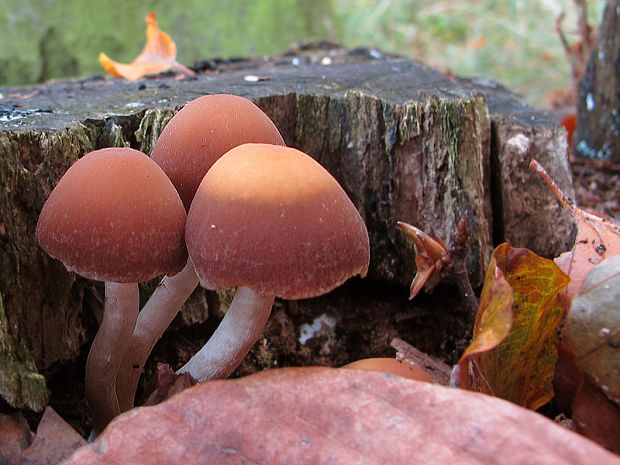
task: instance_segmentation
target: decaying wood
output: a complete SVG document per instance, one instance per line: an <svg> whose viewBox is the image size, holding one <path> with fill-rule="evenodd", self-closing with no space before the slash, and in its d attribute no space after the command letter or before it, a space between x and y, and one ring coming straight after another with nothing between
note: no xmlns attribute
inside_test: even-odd
<svg viewBox="0 0 620 465"><path fill-rule="evenodd" d="M149 153L160 131L177 110L194 98L207 93L234 93L252 99L273 119L287 143L312 155L338 179L365 219L371 239L371 279L408 284L414 272L413 249L395 225L403 220L450 244L463 214L471 216L470 251L466 261L473 284L480 285L492 245L505 240L550 257L570 247L572 223L563 214L552 195L528 168L531 157L540 161L567 193L571 193L565 133L544 116L535 112L515 95L494 83L460 79L451 79L407 59L384 57L323 65L301 62L302 66L293 66L288 56L229 72L203 73L192 79L159 78L133 83L109 79L66 81L28 88L3 89L0 104L0 366L0 394L11 406L41 410L48 399L41 372L57 362L74 359L82 344L94 334L95 320L82 308L99 306L101 287L66 272L62 265L46 256L35 244L34 231L39 211L54 185L76 159L89 151L106 146L127 145ZM199 321L206 316L206 295L198 291L185 315L189 322ZM243 78L254 72L265 78L254 83Z"/></svg>

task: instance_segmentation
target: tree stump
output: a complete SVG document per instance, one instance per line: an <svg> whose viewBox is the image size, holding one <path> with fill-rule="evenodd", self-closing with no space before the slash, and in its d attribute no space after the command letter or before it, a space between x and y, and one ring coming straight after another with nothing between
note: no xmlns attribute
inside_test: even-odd
<svg viewBox="0 0 620 465"><path fill-rule="evenodd" d="M39 249L33 237L38 215L52 188L69 166L88 151L108 146L130 146L149 153L166 122L187 102L206 93L234 93L251 99L271 117L287 143L312 155L336 177L355 204L367 224L371 242L371 269L367 279L407 285L415 272L413 247L396 228L396 221L406 221L451 244L461 215L470 216L472 228L467 266L474 287L481 285L491 248L504 240L552 258L571 246L573 224L544 185L527 166L533 157L540 161L569 196L572 192L565 132L510 91L490 81L449 78L414 61L366 50L319 49L318 58L304 53L221 65L214 71L200 72L196 78L179 80L169 76L135 82L98 78L55 82L40 86L0 89L0 200L0 395L10 406L41 411L47 402L46 382L39 373L58 362L75 359L82 345L94 334L94 324L84 309L96 308L101 297L95 284L77 277ZM206 318L206 294L198 291L184 314L189 322Z"/></svg>

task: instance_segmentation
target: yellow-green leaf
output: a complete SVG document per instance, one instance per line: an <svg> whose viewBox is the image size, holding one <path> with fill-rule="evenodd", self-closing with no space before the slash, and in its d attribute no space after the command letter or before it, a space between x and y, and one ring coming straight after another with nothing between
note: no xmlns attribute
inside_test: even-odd
<svg viewBox="0 0 620 465"><path fill-rule="evenodd" d="M459 362L460 383L462 387L500 397L531 409L536 409L550 400L553 396L552 382L557 353L554 343L555 331L563 316L563 311L557 295L567 284L569 279L552 260L542 258L527 249L513 248L508 244L501 244L494 252L486 277L472 343ZM506 283L510 288L513 297L511 302L506 290Z"/></svg>

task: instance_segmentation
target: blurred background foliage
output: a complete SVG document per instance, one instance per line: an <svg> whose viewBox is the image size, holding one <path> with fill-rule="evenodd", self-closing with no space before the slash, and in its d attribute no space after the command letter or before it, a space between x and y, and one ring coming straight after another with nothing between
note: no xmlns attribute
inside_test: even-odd
<svg viewBox="0 0 620 465"><path fill-rule="evenodd" d="M104 73L97 60L100 50L116 61L130 62L144 46L144 16L151 11L157 11L160 28L172 36L178 47L178 61L190 66L204 59L269 55L282 53L291 43L322 39L340 43L347 47L368 46L417 59L442 71L464 76L476 76L496 80L522 95L535 106L545 106L545 96L550 90L570 87L570 66L554 27L557 16L565 11L564 29L569 40L578 40L577 11L573 0L264 0L253 2L238 0L117 1L95 2L84 0L0 0L0 85L14 85L41 82L54 78L84 76ZM604 0L588 0L589 23L596 27L600 21Z"/></svg>

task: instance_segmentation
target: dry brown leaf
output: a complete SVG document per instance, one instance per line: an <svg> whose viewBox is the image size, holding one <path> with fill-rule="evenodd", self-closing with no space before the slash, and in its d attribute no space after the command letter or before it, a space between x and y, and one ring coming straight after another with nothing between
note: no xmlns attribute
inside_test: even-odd
<svg viewBox="0 0 620 465"><path fill-rule="evenodd" d="M23 452L21 465L55 465L68 458L77 449L86 444L86 440L83 438L50 407L47 407L39 424L32 444Z"/></svg>
<svg viewBox="0 0 620 465"><path fill-rule="evenodd" d="M194 72L176 61L176 56L177 52L176 45L169 35L159 29L157 23L157 16L156 12L151 12L144 18L147 25L146 33L147 41L145 46L141 53L129 64L123 64L112 60L102 52L99 54L99 61L106 71L116 77L122 77L130 81L136 80L147 75L162 73L172 68L188 76L195 76Z"/></svg>
<svg viewBox="0 0 620 465"><path fill-rule="evenodd" d="M197 385L156 406L134 409L116 418L95 442L79 450L65 465L108 464L112 463L137 464L191 463L212 465L245 463L260 464L344 464L361 463L373 465L400 464L500 464L507 465L526 464L619 465L620 458L590 441L538 414L493 397L423 382L414 381L377 372L323 368L289 368L265 371L240 379L215 381Z"/></svg>
<svg viewBox="0 0 620 465"><path fill-rule="evenodd" d="M32 440L32 435L27 422L21 413L11 414L13 415L0 414L0 464L5 465L21 465L21 453L29 446Z"/></svg>
<svg viewBox="0 0 620 465"><path fill-rule="evenodd" d="M170 367L168 364L158 363L157 368L157 384L153 391L149 396L143 405L154 405L159 403L188 388L197 384L197 381L187 373L176 374Z"/></svg>
<svg viewBox="0 0 620 465"><path fill-rule="evenodd" d="M584 380L579 387L575 396L572 406L573 420L578 432L618 454L620 454L620 406L610 401L601 391L597 386L593 386L588 380Z"/></svg>
<svg viewBox="0 0 620 465"><path fill-rule="evenodd" d="M403 231L406 236L414 242L416 249L416 256L415 260L416 266L416 273L411 284L409 299L413 299L430 279L440 271L445 261L449 260L449 251L445 243L439 238L434 239L418 228L410 224L398 221L397 225Z"/></svg>

